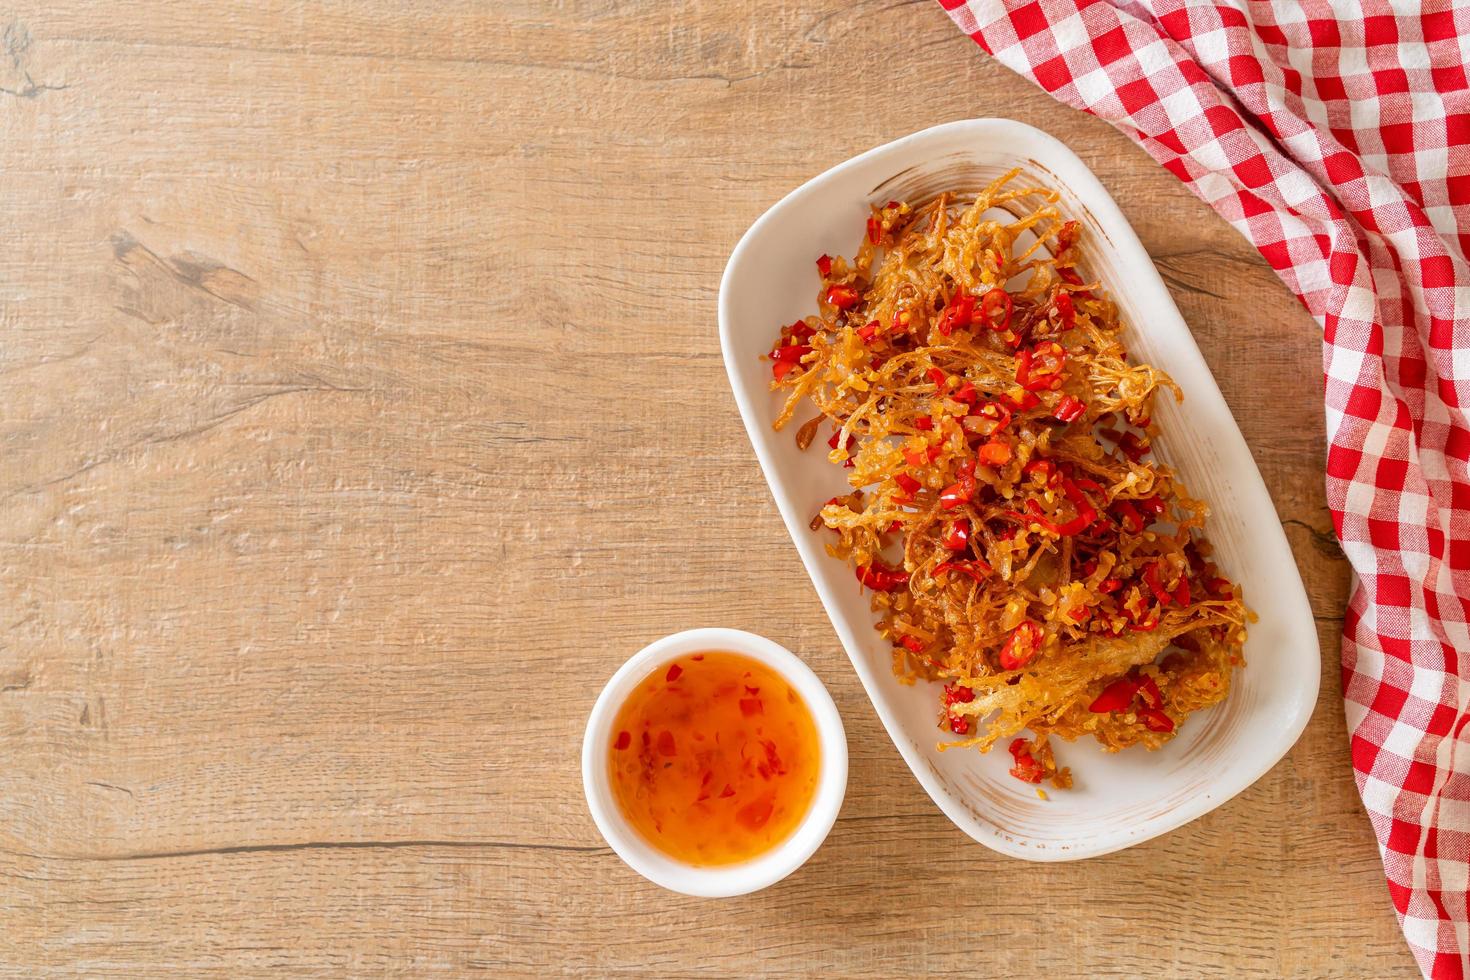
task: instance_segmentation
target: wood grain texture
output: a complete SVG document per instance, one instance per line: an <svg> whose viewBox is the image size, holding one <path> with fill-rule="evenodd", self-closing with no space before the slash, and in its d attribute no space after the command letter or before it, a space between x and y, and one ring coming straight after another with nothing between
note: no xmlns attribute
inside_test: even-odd
<svg viewBox="0 0 1470 980"><path fill-rule="evenodd" d="M0 12L0 230L0 971L15 975L491 972L1056 975L1411 976L1414 967L1397 930L1348 762L1336 658L1348 574L1324 507L1319 330L1244 241L1117 132L1066 110L988 60L928 0L706 2L146 2L124 5L24 2ZM1126 852L1078 864L1039 867L999 857L962 836L921 792L877 723L787 540L728 395L714 324L722 262L745 227L784 191L855 152L943 120L1005 114L1063 137L1110 188L1168 280L1265 474L1310 591L1323 647L1322 699L1301 743L1257 785L1195 824ZM599 686L623 658L659 634L702 623L757 629L801 652L830 687L850 729L849 797L829 841L804 870L762 894L714 904L664 894L626 869L597 836L579 792L579 730Z"/></svg>

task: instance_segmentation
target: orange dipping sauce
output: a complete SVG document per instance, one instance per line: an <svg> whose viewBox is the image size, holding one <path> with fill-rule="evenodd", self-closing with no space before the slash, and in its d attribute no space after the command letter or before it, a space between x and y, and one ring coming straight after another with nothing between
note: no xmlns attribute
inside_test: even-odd
<svg viewBox="0 0 1470 980"><path fill-rule="evenodd" d="M815 722L804 700L780 674L756 660L724 651L681 656L643 679L619 710L614 723L609 762L613 792L625 817L648 842L671 857L695 865L725 865L752 859L784 842L805 816L815 795L821 763L820 744Z"/></svg>

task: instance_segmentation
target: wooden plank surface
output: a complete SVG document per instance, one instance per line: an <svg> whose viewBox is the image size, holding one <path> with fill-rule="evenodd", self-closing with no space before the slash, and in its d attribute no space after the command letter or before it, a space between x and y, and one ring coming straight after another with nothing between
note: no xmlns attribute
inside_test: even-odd
<svg viewBox="0 0 1470 980"><path fill-rule="evenodd" d="M1412 976L1347 760L1336 651L1348 576L1324 506L1319 330L1249 247L1169 175L1103 123L1064 110L987 59L928 0L706 2L148 2L120 5L24 0L0 15L0 500L0 971L10 974L496 973L602 973ZM1323 651L1323 690L1312 725L1291 754L1257 785L1195 824L1123 853L1074 865L1033 866L997 856L958 833L915 784L876 721L787 540L738 421L719 357L713 309L722 262L745 227L783 192L853 153L942 120L1005 114L1059 135L1099 173L1163 270L1258 459L1311 593ZM798 650L828 684L848 724L853 759L847 803L828 842L806 868L770 891L718 904L675 897L641 881L604 846L584 808L577 765L581 725L600 685L622 659L659 634L701 623L756 629Z"/></svg>

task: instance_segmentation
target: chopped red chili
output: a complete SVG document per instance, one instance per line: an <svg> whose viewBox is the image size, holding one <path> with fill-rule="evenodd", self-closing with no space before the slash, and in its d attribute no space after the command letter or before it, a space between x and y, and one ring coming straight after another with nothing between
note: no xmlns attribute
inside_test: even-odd
<svg viewBox="0 0 1470 980"><path fill-rule="evenodd" d="M950 336L954 330L970 327L974 319L975 297L962 289L954 295L941 313L935 324L937 330L943 336Z"/></svg>
<svg viewBox="0 0 1470 980"><path fill-rule="evenodd" d="M1139 682L1131 678L1125 677L1117 680L1108 685L1089 706L1089 711L1096 713L1106 713L1125 709L1131 704L1139 686Z"/></svg>
<svg viewBox="0 0 1470 980"><path fill-rule="evenodd" d="M824 278L830 275L832 264L832 257L824 253L815 261L820 275Z"/></svg>
<svg viewBox="0 0 1470 980"><path fill-rule="evenodd" d="M1151 448L1147 441L1131 431L1123 434L1119 442L1119 449L1132 460L1136 462L1149 453Z"/></svg>
<svg viewBox="0 0 1470 980"><path fill-rule="evenodd" d="M958 715L950 714L948 720L951 732L957 735L965 735L969 733L970 729L970 722L968 719Z"/></svg>
<svg viewBox="0 0 1470 980"><path fill-rule="evenodd" d="M679 664L675 663L670 665L666 673L666 681L671 683L677 680L683 674L683 669Z"/></svg>
<svg viewBox="0 0 1470 980"><path fill-rule="evenodd" d="M1065 292L1058 292L1051 302L1048 311L1049 317L1054 319L1062 329L1072 329L1075 324L1075 311L1073 302L1070 295Z"/></svg>
<svg viewBox="0 0 1470 980"><path fill-rule="evenodd" d="M1173 599L1162 580L1159 563L1155 561L1146 565L1143 571L1143 580L1162 606L1168 606Z"/></svg>
<svg viewBox="0 0 1470 980"><path fill-rule="evenodd" d="M897 473L894 478L895 481L903 491L905 496L912 498L922 487L921 482L909 474L905 473Z"/></svg>
<svg viewBox="0 0 1470 980"><path fill-rule="evenodd" d="M900 645L911 652L918 653L923 650L923 642L913 635L904 635L900 641Z"/></svg>
<svg viewBox="0 0 1470 980"><path fill-rule="evenodd" d="M880 240L882 231L881 224L877 216L873 215L867 219L866 228L867 237L870 243L877 245Z"/></svg>
<svg viewBox="0 0 1470 980"><path fill-rule="evenodd" d="M993 437L979 448L978 454L980 461L988 465L995 467L1003 466L1011 460L1013 454L1010 444L1000 437Z"/></svg>
<svg viewBox="0 0 1470 980"><path fill-rule="evenodd" d="M1043 634L1041 626L1034 621L1026 620L1016 627L1000 650L998 658L1001 668L1008 670L1015 670L1024 667L1035 655L1039 648Z"/></svg>
<svg viewBox="0 0 1470 980"><path fill-rule="evenodd" d="M971 538L972 528L971 521L967 518L959 518L946 524L941 541L945 548L952 551L960 551L967 547Z"/></svg>
<svg viewBox="0 0 1470 980"><path fill-rule="evenodd" d="M1139 682L1138 694L1149 708L1157 709L1162 707L1163 701L1162 694L1154 678L1148 675L1143 675Z"/></svg>
<svg viewBox="0 0 1470 980"><path fill-rule="evenodd" d="M942 702L946 707L956 703L971 703L975 696L973 689L957 683L945 684L943 688Z"/></svg>
<svg viewBox="0 0 1470 980"><path fill-rule="evenodd" d="M1220 599L1230 599L1234 597L1233 587L1228 579L1216 577L1205 582L1206 591L1213 597Z"/></svg>
<svg viewBox="0 0 1470 980"><path fill-rule="evenodd" d="M1113 501L1109 511L1116 517L1130 533L1137 534L1145 528L1146 522L1133 503L1126 500Z"/></svg>
<svg viewBox="0 0 1470 980"><path fill-rule="evenodd" d="M982 297L980 307L980 321L989 329L996 332L1008 331L1013 310L1013 300L1004 288L993 288Z"/></svg>
<svg viewBox="0 0 1470 980"><path fill-rule="evenodd" d="M859 328L855 331L865 344L871 344L881 327L880 321L874 320Z"/></svg>
<svg viewBox="0 0 1470 980"><path fill-rule="evenodd" d="M1052 534L1062 537L1074 536L1081 533L1091 526L1097 518L1097 511L1072 479L1063 479L1062 486L1065 497L1074 504L1076 511L1075 517L1059 524L1052 521L1041 512L1040 507L1034 499L1027 499L1026 504L1026 515L1017 514L1013 515L1026 522L1035 524Z"/></svg>
<svg viewBox="0 0 1470 980"><path fill-rule="evenodd" d="M812 347L805 345L792 345L794 346L779 347L772 350L769 355L773 360L793 362L798 362L807 354L812 353Z"/></svg>
<svg viewBox="0 0 1470 980"><path fill-rule="evenodd" d="M1023 475L1030 476L1041 474L1043 485L1054 486L1061 480L1061 473L1052 461L1045 459L1033 459L1024 466L1022 471Z"/></svg>
<svg viewBox="0 0 1470 980"><path fill-rule="evenodd" d="M826 292L826 302L840 310L845 310L857 304L861 298L859 292L854 287L844 284L832 284Z"/></svg>
<svg viewBox="0 0 1470 980"><path fill-rule="evenodd" d="M909 573L886 567L880 563L875 562L870 565L860 565L855 570L856 576L861 585L879 592L891 592L908 584Z"/></svg>
<svg viewBox="0 0 1470 980"><path fill-rule="evenodd" d="M913 424L914 428L925 431L929 431L933 429L933 422L932 418L926 416L915 419Z"/></svg>
<svg viewBox="0 0 1470 980"><path fill-rule="evenodd" d="M978 583L983 581L992 571L991 565L981 559L976 558L968 560L954 560L941 563L935 567L933 574L936 576L953 572L965 574L969 576Z"/></svg>
<svg viewBox="0 0 1470 980"><path fill-rule="evenodd" d="M1069 394L1063 396L1059 402L1053 414L1055 418L1065 423L1071 423L1081 417L1085 410L1085 404Z"/></svg>
<svg viewBox="0 0 1470 980"><path fill-rule="evenodd" d="M631 743L631 737L629 732L625 730L619 732L614 743L614 748L621 751L627 749Z"/></svg>
<svg viewBox="0 0 1470 980"><path fill-rule="evenodd" d="M1040 404L1040 398L1035 394L1022 388L1017 388L1009 392L997 396L1002 403L1016 412L1025 411L1035 407Z"/></svg>
<svg viewBox="0 0 1470 980"><path fill-rule="evenodd" d="M1161 710L1150 708L1142 708L1137 711L1138 717L1150 731L1162 733L1172 733L1175 729L1175 722Z"/></svg>
<svg viewBox="0 0 1470 980"><path fill-rule="evenodd" d="M1016 355L1016 383L1026 390L1033 392L1059 388L1064 381L1063 372L1066 360L1066 352L1060 345L1051 340L1021 351Z"/></svg>
<svg viewBox="0 0 1470 980"><path fill-rule="evenodd" d="M1041 782L1045 774L1043 767L1037 762L1029 750L1026 739L1018 738L1010 743L1008 750L1013 757L1015 765L1009 770L1009 774L1015 778L1024 782L1035 784Z"/></svg>

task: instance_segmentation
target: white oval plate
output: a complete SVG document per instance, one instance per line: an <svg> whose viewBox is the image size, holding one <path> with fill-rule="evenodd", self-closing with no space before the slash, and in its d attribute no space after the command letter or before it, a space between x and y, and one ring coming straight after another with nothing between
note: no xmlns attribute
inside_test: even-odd
<svg viewBox="0 0 1470 980"><path fill-rule="evenodd" d="M1290 749L1307 723L1318 693L1320 660L1311 609L1283 530L1252 456L1171 296L1135 234L1101 183L1065 145L1039 130L1007 119L957 121L920 132L857 156L802 185L766 212L743 236L727 264L719 295L720 343L736 401L774 498L822 602L883 724L915 776L945 814L972 838L1002 853L1037 861L1072 860L1109 853L1167 832L1211 810L1252 784ZM1166 370L1187 394L1182 406L1161 396L1154 411L1162 429L1155 454L1178 470L1190 492L1212 505L1207 530L1223 572L1244 585L1246 600L1261 618L1249 630L1245 666L1225 703L1187 718L1180 735L1161 750L1104 754L1093 740L1056 744L1059 764L1072 766L1076 786L1041 800L1033 787L1009 777L1007 752L937 751L937 685L902 686L891 675L890 647L874 630L875 617L847 564L827 556L822 535L807 526L823 501L848 489L843 470L828 463L821 451L796 449L793 427L777 434L771 427L783 399L769 390L770 364L763 360L781 326L816 311L817 255L854 253L872 202L929 196L943 189L977 190L1014 165L1060 193L1063 213L1084 223L1085 269L1104 283L1120 306L1131 355Z"/></svg>

